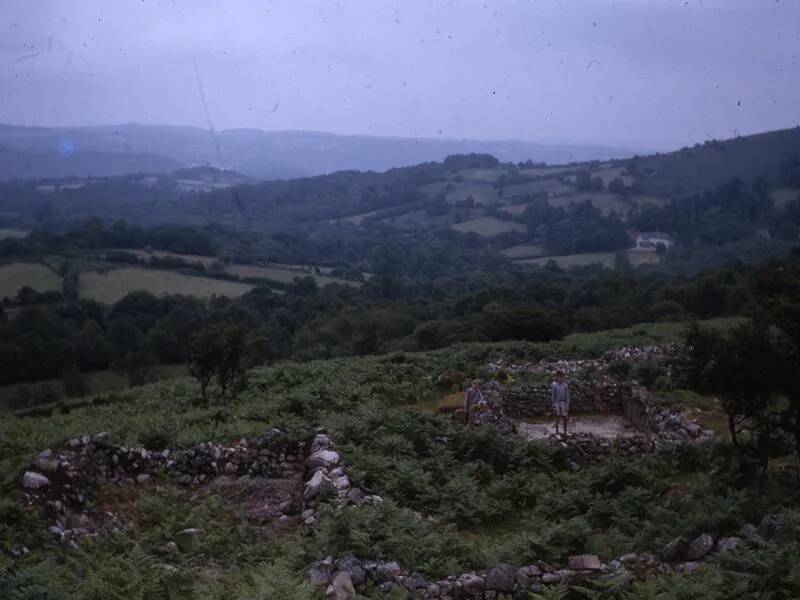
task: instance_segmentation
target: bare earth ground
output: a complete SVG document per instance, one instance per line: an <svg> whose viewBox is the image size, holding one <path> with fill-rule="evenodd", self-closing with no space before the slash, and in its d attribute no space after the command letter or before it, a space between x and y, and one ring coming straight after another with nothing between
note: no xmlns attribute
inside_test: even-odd
<svg viewBox="0 0 800 600"><path fill-rule="evenodd" d="M581 414L569 418L568 427L568 433L590 433L598 437L612 439L632 436L639 431L621 415L611 414ZM554 424L554 418L548 416L538 419L518 422L519 433L530 440L539 440L555 433Z"/></svg>
<svg viewBox="0 0 800 600"><path fill-rule="evenodd" d="M297 526L301 520L299 514L302 509L302 499L303 483L302 478L283 479L263 478L252 478L246 481L241 481L220 475L199 493L218 494L235 510L247 518L267 526L276 532L291 529ZM280 507L283 502L292 502L296 514L291 517L284 516Z"/></svg>

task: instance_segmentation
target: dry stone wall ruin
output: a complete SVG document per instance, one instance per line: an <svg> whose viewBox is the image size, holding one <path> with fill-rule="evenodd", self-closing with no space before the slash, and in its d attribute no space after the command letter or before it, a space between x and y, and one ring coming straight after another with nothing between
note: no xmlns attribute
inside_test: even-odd
<svg viewBox="0 0 800 600"><path fill-rule="evenodd" d="M548 587L563 584L578 585L589 580L615 580L618 584L623 580L631 581L646 574L661 576L671 574L692 573L716 553L736 551L749 545L760 545L764 540L779 539L785 535L779 518L775 515L766 515L757 527L746 523L735 535L717 538L704 533L691 540L677 538L656 553L629 553L604 563L597 555L587 554L570 556L565 564L555 565L543 561L521 566L503 564L487 569L458 574L439 579L432 579L404 569L396 561L381 561L361 560L351 554L340 558L328 557L313 564L308 575L312 582L326 587L327 595L337 600L355 600L357 592L363 593L369 587L378 589L389 597L393 589L403 590L408 598L419 600L524 600Z"/></svg>
<svg viewBox="0 0 800 600"><path fill-rule="evenodd" d="M83 538L117 531L124 526L118 516L111 513L98 514L92 505L92 496L98 487L106 484L119 485L147 485L154 481L168 480L182 486L197 487L221 478L238 479L258 478L275 479L297 479L302 485L302 495L280 507L285 514L300 514L307 525L313 525L316 519L316 506L328 490L340 505L380 502L380 497L367 494L352 485L341 457L328 436L321 432L299 441L289 439L278 430L271 430L262 435L241 440L230 446L205 442L185 449L152 451L142 447L111 444L107 433L70 439L63 447L42 451L24 473L22 484L28 502L40 508L53 533L63 542L74 546Z"/></svg>
<svg viewBox="0 0 800 600"><path fill-rule="evenodd" d="M634 382L619 382L605 376L597 379L572 379L568 381L571 401L571 413L589 412L622 412L624 406L640 402L641 388ZM499 399L509 416L513 418L530 418L548 414L551 410L551 400L550 383L521 381L508 384L492 381L482 385L481 389L484 395L494 399Z"/></svg>

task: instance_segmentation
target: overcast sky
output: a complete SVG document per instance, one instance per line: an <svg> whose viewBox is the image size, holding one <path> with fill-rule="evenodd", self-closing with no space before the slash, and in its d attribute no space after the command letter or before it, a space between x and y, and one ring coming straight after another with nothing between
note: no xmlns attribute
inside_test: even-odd
<svg viewBox="0 0 800 600"><path fill-rule="evenodd" d="M250 127L270 130L301 129L382 135L648 144L650 148L794 126L800 123L800 0L771 0L482 0L362 0L1 0L0 5L0 123L35 125L74 125L131 122L206 126L193 63L197 62L214 125L219 129Z"/></svg>

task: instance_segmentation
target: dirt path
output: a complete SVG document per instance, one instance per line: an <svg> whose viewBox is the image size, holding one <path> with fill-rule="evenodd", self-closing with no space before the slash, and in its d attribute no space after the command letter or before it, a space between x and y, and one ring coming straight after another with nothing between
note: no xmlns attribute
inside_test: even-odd
<svg viewBox="0 0 800 600"><path fill-rule="evenodd" d="M621 415L611 414L581 414L569 418L568 433L590 433L597 437L613 439L621 437L628 437L638 433L637 429ZM555 433L554 422L550 416L537 421L522 421L517 424L520 434L531 440L539 440Z"/></svg>

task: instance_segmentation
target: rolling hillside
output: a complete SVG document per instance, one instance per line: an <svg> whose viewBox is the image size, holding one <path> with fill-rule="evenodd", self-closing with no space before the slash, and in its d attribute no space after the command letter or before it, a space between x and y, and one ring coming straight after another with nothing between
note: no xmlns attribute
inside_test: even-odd
<svg viewBox="0 0 800 600"><path fill-rule="evenodd" d="M177 223L191 227L211 227L226 247L243 260L329 266L348 265L365 272L374 249L389 242L410 250L444 242L466 251L493 249L513 260L539 259L553 256L602 255L601 264L613 265L611 254L629 248L636 231L659 230L674 234L678 247L720 248L716 253L685 254L690 261L707 260L709 264L782 253L797 240L796 198L799 194L800 129L790 129L708 144L668 154L548 166L532 162L507 162L489 154L449 155L441 162L431 162L385 171L345 171L287 180L254 182L233 172L204 167L158 176L133 175L76 181L8 182L0 185L0 227L28 230L43 229L68 230L90 217L148 227ZM657 263L656 257L629 256L631 265ZM28 140L29 152L47 136ZM568 264L585 264L591 257L579 256Z"/></svg>
<svg viewBox="0 0 800 600"><path fill-rule="evenodd" d="M726 182L734 175L748 183L760 175L771 181L777 180L779 167L783 161L800 153L800 127L723 140L712 140L700 145L665 154L657 154L625 161L628 170L636 174L647 175L648 190L656 194L671 194L677 190L681 193L700 192Z"/></svg>

